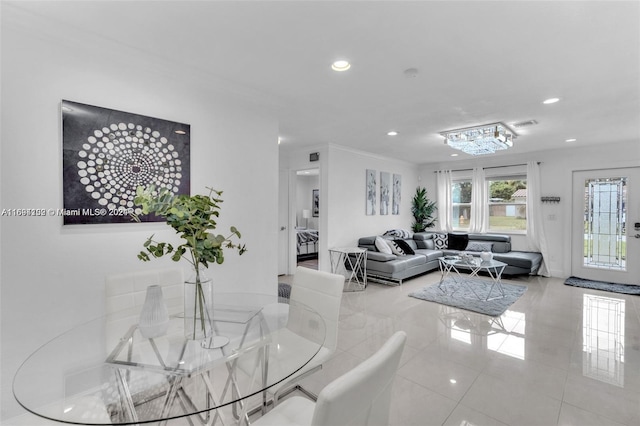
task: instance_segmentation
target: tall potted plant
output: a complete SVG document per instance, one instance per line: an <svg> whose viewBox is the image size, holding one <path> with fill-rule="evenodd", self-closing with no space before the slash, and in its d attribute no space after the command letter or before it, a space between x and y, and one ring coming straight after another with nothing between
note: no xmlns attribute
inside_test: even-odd
<svg viewBox="0 0 640 426"><path fill-rule="evenodd" d="M435 226L436 219L433 216L437 209L436 202L428 199L426 189L422 187L417 187L416 192L412 200L412 207L411 209L414 219L412 226L412 230L415 232L422 232L429 228Z"/></svg>
<svg viewBox="0 0 640 426"><path fill-rule="evenodd" d="M176 195L166 189L157 189L154 185L147 187L138 187L136 191L135 204L140 207L140 215L152 214L164 218L167 224L172 227L184 241L176 247L169 243L156 241L153 234L143 244L144 250L139 252L138 258L143 261L170 255L172 260L177 262L183 259L193 265L194 277L185 283L185 292L190 284L194 286L193 299L189 301L185 293L185 329L188 336L195 339L202 338L211 342L212 333L211 320L212 289L209 280L204 277L203 272L211 263L220 264L224 262L224 248L237 250L240 256L246 251L246 245L233 242L233 238L241 239L241 234L234 226L230 226L230 234L226 236L214 233L217 224L215 220L219 215L222 192L208 187L209 195ZM133 214L133 220L140 221L138 214ZM186 312L192 312L193 317L188 316Z"/></svg>

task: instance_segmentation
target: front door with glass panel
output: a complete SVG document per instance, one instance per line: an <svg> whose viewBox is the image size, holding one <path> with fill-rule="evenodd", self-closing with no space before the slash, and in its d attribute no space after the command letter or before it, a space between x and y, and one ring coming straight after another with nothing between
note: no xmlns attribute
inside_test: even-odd
<svg viewBox="0 0 640 426"><path fill-rule="evenodd" d="M613 169L574 172L573 176L572 275L587 279L630 284L640 284L640 262L632 260L640 257L640 168Z"/></svg>

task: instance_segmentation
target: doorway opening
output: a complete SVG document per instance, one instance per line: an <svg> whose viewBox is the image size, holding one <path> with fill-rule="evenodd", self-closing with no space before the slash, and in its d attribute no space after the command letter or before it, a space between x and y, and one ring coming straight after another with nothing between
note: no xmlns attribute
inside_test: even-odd
<svg viewBox="0 0 640 426"><path fill-rule="evenodd" d="M319 185L319 168L299 170L296 173L295 192L295 207L296 255L297 265L318 270L319 226L319 204L320 200Z"/></svg>

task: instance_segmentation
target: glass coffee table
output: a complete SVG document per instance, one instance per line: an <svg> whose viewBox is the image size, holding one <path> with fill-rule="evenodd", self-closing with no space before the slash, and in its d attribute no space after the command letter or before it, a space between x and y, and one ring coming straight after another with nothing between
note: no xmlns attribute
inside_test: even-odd
<svg viewBox="0 0 640 426"><path fill-rule="evenodd" d="M505 293L501 281L502 274L507 264L496 260L481 261L478 257L471 260L467 260L457 256L445 256L439 259L441 274L440 282L437 287L445 293L447 293L446 282L448 278L452 279L458 284L466 286L479 300L488 301L505 297ZM464 275L468 278L478 277L479 272L486 272L491 280L491 287L486 297L479 296L472 286L462 276L459 270L469 271L469 273ZM493 297L491 296L495 288L499 294Z"/></svg>

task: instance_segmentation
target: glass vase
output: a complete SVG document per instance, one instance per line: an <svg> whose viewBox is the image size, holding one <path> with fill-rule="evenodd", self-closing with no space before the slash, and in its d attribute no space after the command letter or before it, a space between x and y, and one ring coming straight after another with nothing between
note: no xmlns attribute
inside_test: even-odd
<svg viewBox="0 0 640 426"><path fill-rule="evenodd" d="M205 272L205 268L199 268L198 270L194 270L191 276L185 281L184 314L184 322L185 338L192 340L197 340L201 342L202 347L213 349L221 347L228 343L228 338L222 336L218 336L215 330L214 317L214 296L213 281Z"/></svg>
<svg viewBox="0 0 640 426"><path fill-rule="evenodd" d="M162 288L158 285L152 285L147 287L145 299L140 315L139 323L138 327L142 336L149 339L161 336L167 333L169 325L169 317L167 308L163 296Z"/></svg>

